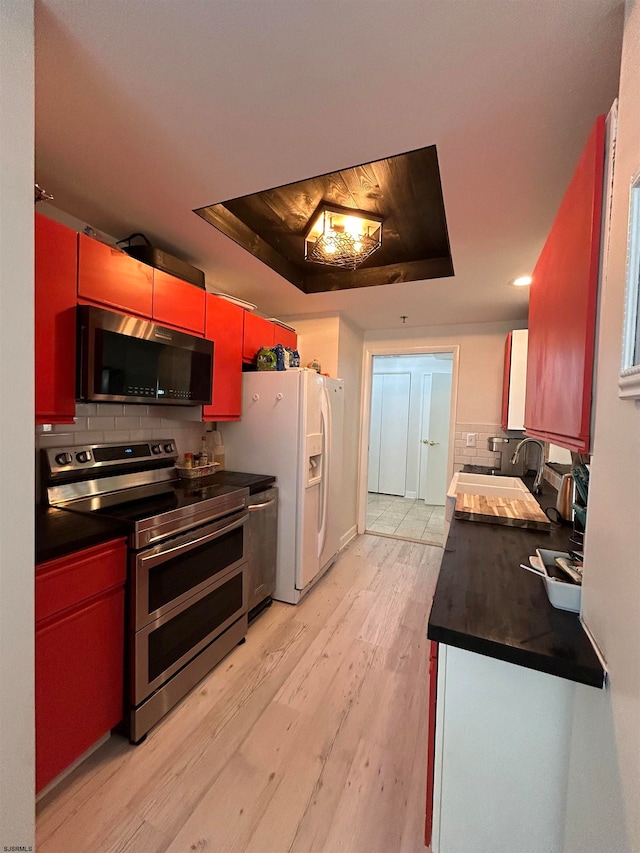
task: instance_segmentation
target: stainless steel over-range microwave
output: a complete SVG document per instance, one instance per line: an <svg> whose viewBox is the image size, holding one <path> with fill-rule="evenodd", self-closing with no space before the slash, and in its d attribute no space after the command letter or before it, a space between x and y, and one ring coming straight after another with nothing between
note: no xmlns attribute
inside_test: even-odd
<svg viewBox="0 0 640 853"><path fill-rule="evenodd" d="M214 343L145 320L82 304L78 309L78 324L77 399L85 401L139 403L173 405L198 405L211 403Z"/></svg>

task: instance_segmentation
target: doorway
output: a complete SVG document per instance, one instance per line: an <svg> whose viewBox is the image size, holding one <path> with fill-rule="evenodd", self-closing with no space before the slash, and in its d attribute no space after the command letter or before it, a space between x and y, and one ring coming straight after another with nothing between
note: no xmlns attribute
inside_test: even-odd
<svg viewBox="0 0 640 853"><path fill-rule="evenodd" d="M424 348L393 352L376 350L366 353L363 389L363 453L360 488L359 531L443 545L445 534L444 508L447 485L452 475L453 435L455 424L455 391L457 383L457 347L441 348Z"/></svg>

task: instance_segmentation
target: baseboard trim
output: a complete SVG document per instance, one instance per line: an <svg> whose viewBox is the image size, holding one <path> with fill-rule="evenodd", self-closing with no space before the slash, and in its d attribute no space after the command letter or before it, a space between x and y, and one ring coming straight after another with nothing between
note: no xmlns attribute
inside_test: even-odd
<svg viewBox="0 0 640 853"><path fill-rule="evenodd" d="M339 550L342 551L357 534L357 525L353 525L340 539L340 546Z"/></svg>
<svg viewBox="0 0 640 853"><path fill-rule="evenodd" d="M405 493L405 498L407 499L411 499L416 500L417 498L417 492L409 491Z"/></svg>
<svg viewBox="0 0 640 853"><path fill-rule="evenodd" d="M37 803L55 788L74 771L96 751L106 743L111 737L110 731L105 734L71 764L41 790L37 794L35 799Z"/></svg>

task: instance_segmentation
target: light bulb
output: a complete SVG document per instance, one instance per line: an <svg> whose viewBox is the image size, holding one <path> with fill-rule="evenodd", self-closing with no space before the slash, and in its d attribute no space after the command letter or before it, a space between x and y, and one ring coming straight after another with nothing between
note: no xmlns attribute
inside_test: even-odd
<svg viewBox="0 0 640 853"><path fill-rule="evenodd" d="M356 217L350 216L346 216L344 220L344 230L348 233L354 236L360 236L363 232L363 225L362 220Z"/></svg>

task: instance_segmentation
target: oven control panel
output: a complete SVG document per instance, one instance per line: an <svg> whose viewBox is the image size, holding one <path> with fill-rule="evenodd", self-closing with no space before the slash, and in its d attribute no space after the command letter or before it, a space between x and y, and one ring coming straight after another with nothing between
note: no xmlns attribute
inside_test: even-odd
<svg viewBox="0 0 640 853"><path fill-rule="evenodd" d="M44 451L49 476L54 477L61 474L89 472L94 469L99 470L143 463L165 461L165 463L175 463L178 456L175 440L167 438L162 440L157 439L127 443L111 443L107 444L49 448Z"/></svg>

